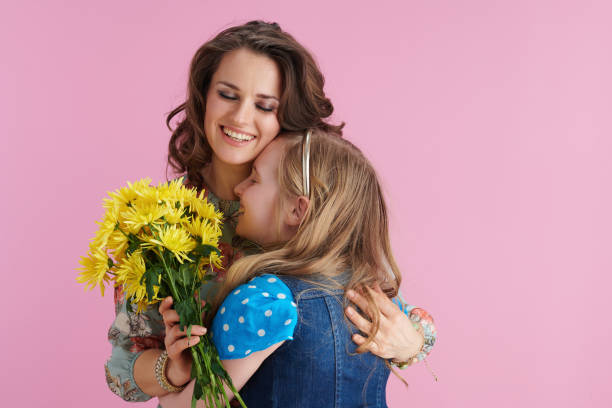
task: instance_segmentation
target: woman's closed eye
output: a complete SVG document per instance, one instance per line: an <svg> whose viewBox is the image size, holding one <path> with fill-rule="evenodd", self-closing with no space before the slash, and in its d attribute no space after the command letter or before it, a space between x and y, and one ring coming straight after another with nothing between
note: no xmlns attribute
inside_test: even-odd
<svg viewBox="0 0 612 408"><path fill-rule="evenodd" d="M276 109L277 108L273 106L271 107L260 105L259 104L255 106L263 112L274 112Z"/></svg>
<svg viewBox="0 0 612 408"><path fill-rule="evenodd" d="M237 100L238 98L238 97L232 94L221 91L218 91L218 95L225 99L232 100Z"/></svg>
<svg viewBox="0 0 612 408"><path fill-rule="evenodd" d="M259 104L255 104L256 108L266 113L275 112L277 108L277 107L273 105L271 106ZM223 98L228 100L235 101L239 99L237 95L223 91L218 91L218 95Z"/></svg>

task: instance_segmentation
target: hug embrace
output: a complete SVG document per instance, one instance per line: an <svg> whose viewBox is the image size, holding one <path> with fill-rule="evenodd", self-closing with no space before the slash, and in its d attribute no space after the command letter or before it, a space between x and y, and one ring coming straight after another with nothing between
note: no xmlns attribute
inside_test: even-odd
<svg viewBox="0 0 612 408"><path fill-rule="evenodd" d="M214 310L206 316L208 328L194 325L189 337L180 328L171 297L139 314L130 309L120 287L115 290L116 318L108 333L113 350L105 369L110 389L127 401L144 401L157 396L163 407L190 407L193 387L189 349L208 331L233 382L248 407L386 407L386 383L393 366L404 367L427 357L437 337L431 317L422 309L405 304L399 294L401 276L390 249L387 212L376 172L359 149L342 137L342 126L326 123L334 107L323 91L324 78L310 53L278 25L255 21L225 30L198 49L191 63L187 100L168 115L167 124L174 127L169 147L169 163L177 174L184 174L188 185L204 191L209 201L225 214L220 245L224 267L216 271L216 278L203 284L201 294ZM165 371L156 377L156 364L165 363Z"/></svg>

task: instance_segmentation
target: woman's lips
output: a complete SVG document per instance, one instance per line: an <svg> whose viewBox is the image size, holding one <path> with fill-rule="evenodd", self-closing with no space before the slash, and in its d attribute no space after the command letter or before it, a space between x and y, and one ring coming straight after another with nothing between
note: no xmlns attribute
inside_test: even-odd
<svg viewBox="0 0 612 408"><path fill-rule="evenodd" d="M230 144L236 146L243 146L251 142L257 138L254 135L237 130L237 129L225 126L220 126L221 131L223 135L224 140Z"/></svg>

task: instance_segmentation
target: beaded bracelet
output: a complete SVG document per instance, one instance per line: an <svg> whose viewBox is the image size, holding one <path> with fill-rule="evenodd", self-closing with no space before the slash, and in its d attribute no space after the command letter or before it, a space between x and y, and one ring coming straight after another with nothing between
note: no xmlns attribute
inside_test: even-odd
<svg viewBox="0 0 612 408"><path fill-rule="evenodd" d="M171 384L168 380L165 374L168 359L168 355L166 349L161 354L156 361L155 368L155 376L160 386L165 390L171 393L179 392L183 390L186 386L177 387Z"/></svg>
<svg viewBox="0 0 612 408"><path fill-rule="evenodd" d="M402 369L407 367L417 362L425 360L425 359L430 352L436 340L436 331L431 318L423 309L415 308L409 312L409 318L414 328L423 335L424 339L423 345L417 354L404 362L400 362L391 360L390 363L396 367Z"/></svg>

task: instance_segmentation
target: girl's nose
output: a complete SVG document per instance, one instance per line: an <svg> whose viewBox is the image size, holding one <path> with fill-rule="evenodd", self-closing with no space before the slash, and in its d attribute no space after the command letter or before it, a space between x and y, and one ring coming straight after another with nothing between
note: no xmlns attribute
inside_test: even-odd
<svg viewBox="0 0 612 408"><path fill-rule="evenodd" d="M244 187L246 183L246 180L244 180L234 187L234 194L240 198L244 190Z"/></svg>

